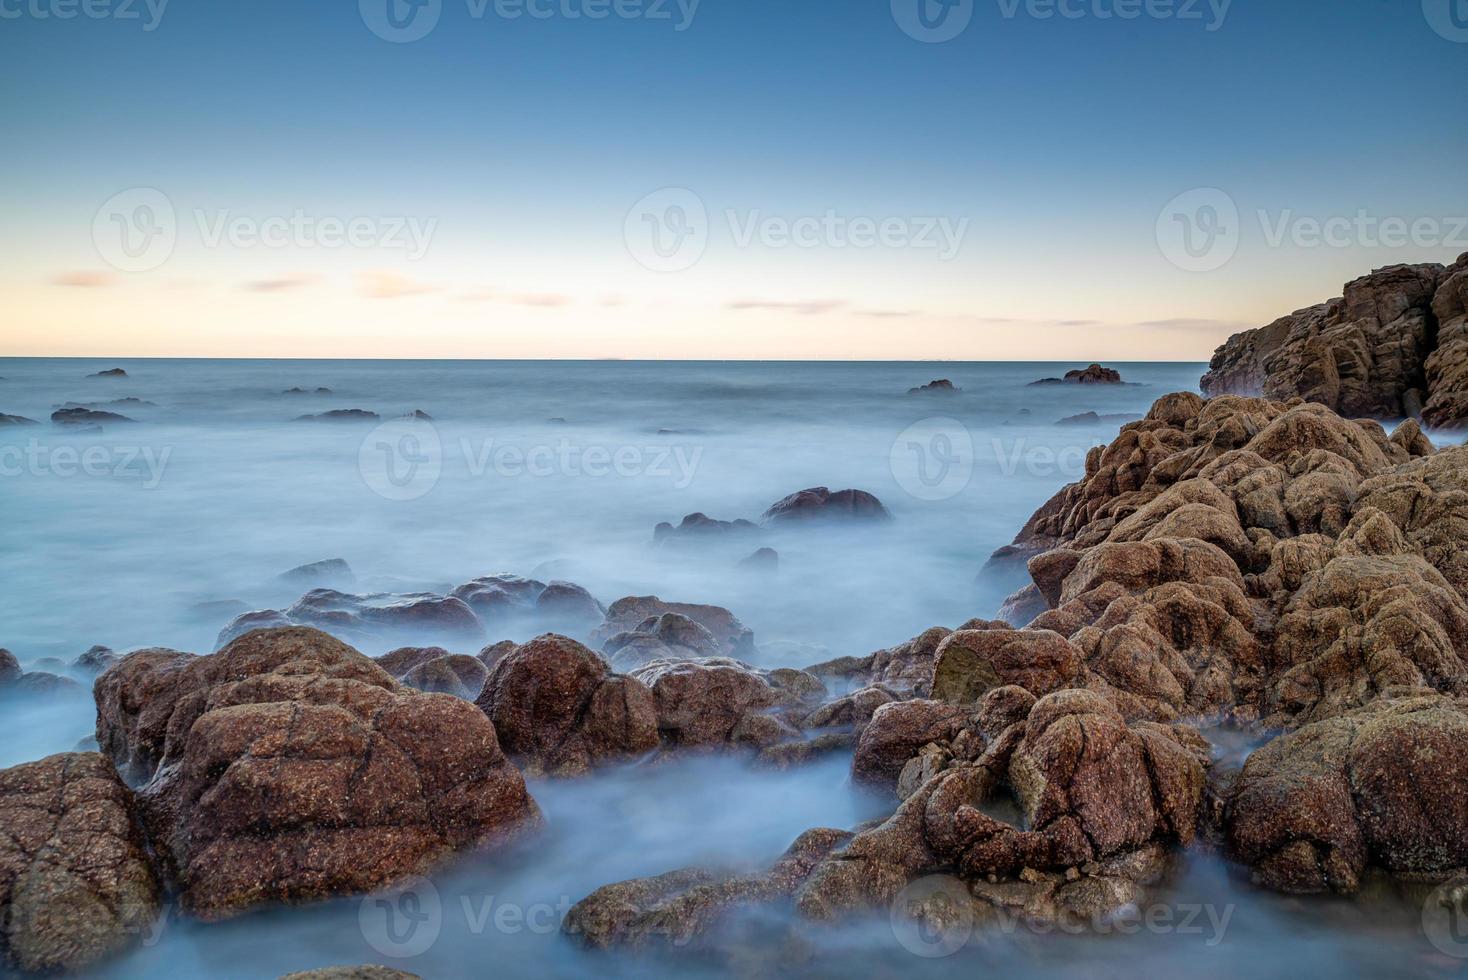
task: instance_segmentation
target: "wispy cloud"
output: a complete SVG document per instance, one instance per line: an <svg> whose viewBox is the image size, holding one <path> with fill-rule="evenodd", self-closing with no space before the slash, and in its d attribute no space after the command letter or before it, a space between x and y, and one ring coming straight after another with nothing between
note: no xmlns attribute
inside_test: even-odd
<svg viewBox="0 0 1468 980"><path fill-rule="evenodd" d="M855 311L855 315L863 317L886 319L911 317L921 315L921 311L915 310L893 310L873 309Z"/></svg>
<svg viewBox="0 0 1468 980"><path fill-rule="evenodd" d="M108 272L97 270L78 270L65 272L54 277L51 281L53 285L76 288L100 288L114 285L117 281L115 276Z"/></svg>
<svg viewBox="0 0 1468 980"><path fill-rule="evenodd" d="M370 299L392 299L423 294L433 292L436 287L420 282L390 271L373 271L359 274L359 292Z"/></svg>
<svg viewBox="0 0 1468 980"><path fill-rule="evenodd" d="M279 277L246 282L241 287L247 291L267 293L286 291L313 285L320 281L322 277L312 274L301 273L284 275Z"/></svg>
<svg viewBox="0 0 1468 980"><path fill-rule="evenodd" d="M532 308L556 308L571 305L574 301L570 295L555 293L506 293L491 289L478 289L455 297L462 302L496 302Z"/></svg>
<svg viewBox="0 0 1468 980"><path fill-rule="evenodd" d="M822 315L843 308L848 304L843 300L789 301L757 300L750 299L733 301L725 305L727 309L738 311L758 310L791 312L801 315Z"/></svg>

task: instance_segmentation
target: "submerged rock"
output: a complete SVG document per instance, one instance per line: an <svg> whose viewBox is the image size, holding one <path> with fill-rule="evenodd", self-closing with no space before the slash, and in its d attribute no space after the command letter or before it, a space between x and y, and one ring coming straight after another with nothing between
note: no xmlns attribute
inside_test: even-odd
<svg viewBox="0 0 1468 980"><path fill-rule="evenodd" d="M831 492L827 487L816 487L791 494L770 506L761 517L760 523L765 526L778 526L811 523L883 522L891 520L891 515L875 496L865 491L850 489Z"/></svg>
<svg viewBox="0 0 1468 980"><path fill-rule="evenodd" d="M16 415L6 414L0 413L0 427L7 426L34 425L40 424L36 420Z"/></svg>
<svg viewBox="0 0 1468 980"><path fill-rule="evenodd" d="M372 661L324 632L295 627L252 631L209 657L158 649L135 652L100 676L95 687L98 744L120 769L142 784L138 792L147 827L188 914L207 920L222 919L271 902L301 902L365 892L431 871L456 852L495 848L539 823L539 813L519 774L502 753L494 727L474 705L450 696L420 693L398 683Z"/></svg>
<svg viewBox="0 0 1468 980"><path fill-rule="evenodd" d="M348 587L355 582L355 576L347 562L340 558L332 558L301 565L282 573L279 577L281 581L297 586L303 586L308 588L327 587L333 588Z"/></svg>
<svg viewBox="0 0 1468 980"><path fill-rule="evenodd" d="M752 656L754 651L754 633L729 610L719 606L664 601L656 596L628 596L613 602L606 612L605 620L591 634L593 642L605 643L617 634L629 631L641 631L648 622L670 613L688 619L711 634L717 644L717 650L707 651L704 655L722 654L731 657ZM692 642L674 641L680 645L700 650L703 645L698 641Z"/></svg>
<svg viewBox="0 0 1468 980"><path fill-rule="evenodd" d="M61 754L0 771L0 922L0 963L27 974L78 971L132 945L153 926L162 909L162 889L148 856L134 797L107 760L95 753Z"/></svg>
<svg viewBox="0 0 1468 980"><path fill-rule="evenodd" d="M114 412L84 408L65 408L52 412L51 419L53 423L66 426L84 426L119 423L131 423L136 421L128 417Z"/></svg>
<svg viewBox="0 0 1468 980"><path fill-rule="evenodd" d="M296 417L293 421L302 422L343 422L366 421L379 421L380 417L377 413L359 409L337 409L321 413L307 414Z"/></svg>

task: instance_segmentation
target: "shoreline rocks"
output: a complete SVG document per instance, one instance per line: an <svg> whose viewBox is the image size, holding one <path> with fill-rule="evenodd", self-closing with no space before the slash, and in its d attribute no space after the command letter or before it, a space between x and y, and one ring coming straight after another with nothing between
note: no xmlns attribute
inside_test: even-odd
<svg viewBox="0 0 1468 980"><path fill-rule="evenodd" d="M254 630L208 657L160 649L133 652L96 681L97 742L122 773L137 781L143 821L187 913L203 920L225 919L263 904L303 902L367 892L432 870L457 852L494 849L538 826L541 818L520 774L504 755L492 723L472 704L447 695L419 693L396 682L377 664L338 640L312 628Z"/></svg>
<svg viewBox="0 0 1468 980"><path fill-rule="evenodd" d="M1238 394L1282 400L1296 397L1324 405L1345 416L1387 419L1422 417L1432 429L1456 429L1468 424L1468 330L1465 326L1464 296L1468 291L1468 256L1467 252L1450 266L1431 264L1387 266L1346 284L1341 297L1292 313L1268 325L1233 336L1217 349L1200 384L1206 395Z"/></svg>

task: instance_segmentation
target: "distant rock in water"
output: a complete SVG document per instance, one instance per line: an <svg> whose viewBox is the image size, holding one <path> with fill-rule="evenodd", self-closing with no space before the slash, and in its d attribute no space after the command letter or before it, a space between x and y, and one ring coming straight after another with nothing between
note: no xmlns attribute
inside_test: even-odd
<svg viewBox="0 0 1468 980"><path fill-rule="evenodd" d="M1281 401L1296 397L1324 405L1345 416L1384 419L1420 416L1431 428L1454 429L1468 427L1468 256L1467 252L1452 265L1427 264L1386 266L1345 285L1342 297L1292 313L1268 325L1233 336L1217 349L1200 384L1209 397L1225 394L1260 395Z"/></svg>
<svg viewBox="0 0 1468 980"><path fill-rule="evenodd" d="M278 579L293 585L308 587L329 587L348 586L355 582L355 575L346 561L340 558L333 558L314 562L295 567L281 574Z"/></svg>
<svg viewBox="0 0 1468 980"><path fill-rule="evenodd" d="M1065 374L1063 380L1068 383L1089 384L1118 384L1122 383L1121 375L1116 370L1105 368L1098 364L1093 363L1084 369L1070 371Z"/></svg>
<svg viewBox="0 0 1468 980"><path fill-rule="evenodd" d="M285 390L281 394L288 395L299 395L312 394L323 395L332 393L332 389L324 386L310 390L300 387L293 387Z"/></svg>
<svg viewBox="0 0 1468 980"><path fill-rule="evenodd" d="M130 423L136 420L120 414L106 411L78 407L72 408L60 409L52 413L51 419L54 423L67 426L84 425L96 425L106 423Z"/></svg>
<svg viewBox="0 0 1468 980"><path fill-rule="evenodd" d="M960 390L949 380L945 379L938 379L921 386L909 389L908 394L915 394L927 392L956 392Z"/></svg>
<svg viewBox="0 0 1468 980"><path fill-rule="evenodd" d="M889 521L892 517L879 499L865 491L849 489L832 492L827 487L816 487L794 493L778 501L765 511L760 521L765 527L798 523L857 522Z"/></svg>
<svg viewBox="0 0 1468 980"><path fill-rule="evenodd" d="M433 417L427 413L421 410L414 410L401 416L401 418L407 420L432 421Z"/></svg>
<svg viewBox="0 0 1468 980"><path fill-rule="evenodd" d="M100 371L87 376L93 378L123 378L128 377L126 371L120 368L114 368Z"/></svg>
<svg viewBox="0 0 1468 980"><path fill-rule="evenodd" d="M34 425L39 424L36 420L21 416L5 414L0 414L0 426Z"/></svg>
<svg viewBox="0 0 1468 980"><path fill-rule="evenodd" d="M304 422L337 422L376 421L380 420L380 416L374 412L358 409L338 409L316 414L308 414L296 417L293 421Z"/></svg>
<svg viewBox="0 0 1468 980"><path fill-rule="evenodd" d="M1122 413L1100 414L1090 411L1058 420L1055 424L1060 425L1121 424L1139 419L1142 416L1131 413Z"/></svg>
<svg viewBox="0 0 1468 980"><path fill-rule="evenodd" d="M765 574L772 574L778 571L779 563L778 553L773 548L763 547L738 562L736 568L741 571Z"/></svg>
<svg viewBox="0 0 1468 980"><path fill-rule="evenodd" d="M1044 378L1031 383L1031 386L1059 384L1119 384L1123 383L1119 372L1094 363L1085 368L1069 371L1061 378Z"/></svg>
<svg viewBox="0 0 1468 980"><path fill-rule="evenodd" d="M717 520L698 512L685 516L677 527L667 522L659 523L654 530L654 543L669 543L691 539L758 533L759 527L751 521L740 519L729 521Z"/></svg>

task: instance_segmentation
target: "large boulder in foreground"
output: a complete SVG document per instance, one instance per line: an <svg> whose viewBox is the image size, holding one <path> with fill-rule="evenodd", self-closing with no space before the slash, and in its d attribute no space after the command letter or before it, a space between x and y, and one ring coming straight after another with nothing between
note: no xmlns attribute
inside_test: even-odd
<svg viewBox="0 0 1468 980"><path fill-rule="evenodd" d="M76 971L123 949L146 933L160 913L162 891L148 856L132 792L122 783L112 765L98 753L71 753L0 771L0 952L0 964L25 973Z"/></svg>
<svg viewBox="0 0 1468 980"><path fill-rule="evenodd" d="M652 694L638 681L614 673L602 657L571 638L548 633L519 646L496 661L476 703L493 722L506 751L529 770L557 775L578 775L603 762L624 760L658 748L658 722Z"/></svg>
<svg viewBox="0 0 1468 980"><path fill-rule="evenodd" d="M175 881L185 912L206 920L218 920L266 903L307 901L371 891L431 870L456 852L496 847L537 824L540 816L520 774L501 751L494 727L474 705L451 696L420 693L395 681L376 662L314 628L290 627L250 632L213 655L199 657L167 650L139 651L112 667L96 681L97 742L123 771L144 782L138 792L151 840Z"/></svg>
<svg viewBox="0 0 1468 980"><path fill-rule="evenodd" d="M1232 789L1227 808L1227 838L1233 854L1252 868L1256 883L1287 892L1356 892L1368 867L1414 876L1441 876L1468 865L1468 702L1428 692L1379 698L1365 708L1307 726L1272 741L1252 754Z"/></svg>

